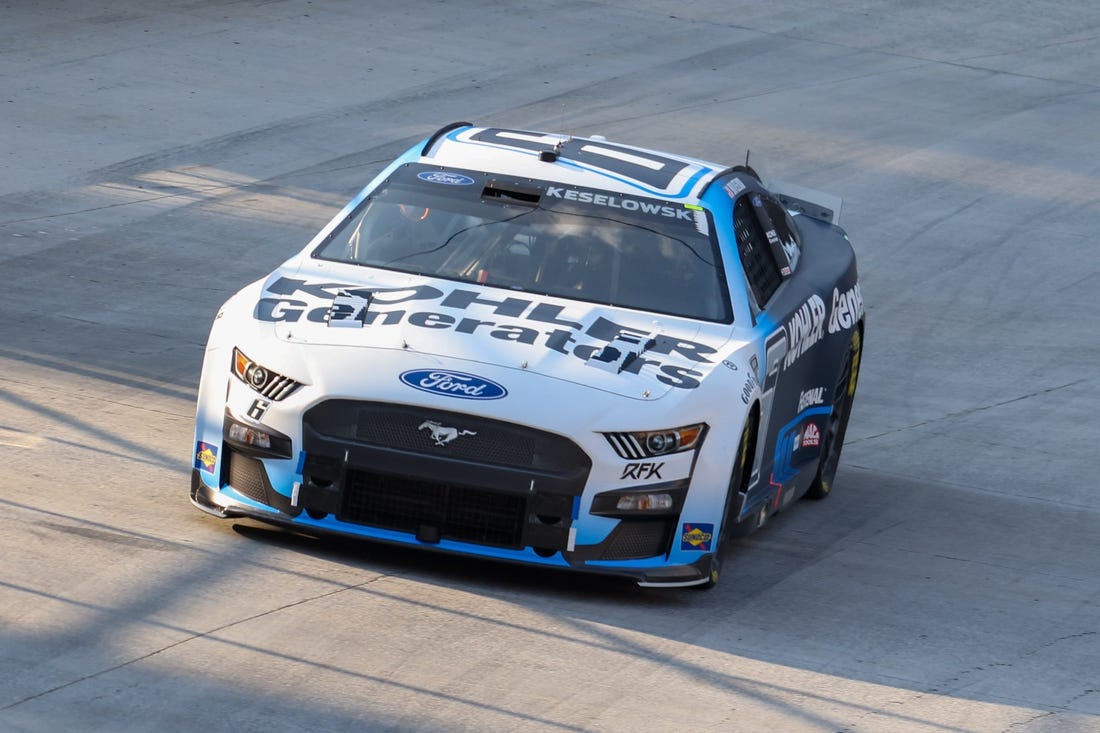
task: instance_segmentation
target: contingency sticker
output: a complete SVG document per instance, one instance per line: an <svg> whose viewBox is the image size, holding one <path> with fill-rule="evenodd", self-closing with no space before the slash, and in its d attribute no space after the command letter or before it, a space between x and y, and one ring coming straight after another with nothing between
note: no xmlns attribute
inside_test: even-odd
<svg viewBox="0 0 1100 733"><path fill-rule="evenodd" d="M200 441L196 445L196 449L194 467L209 473L213 473L217 457L217 447Z"/></svg>
<svg viewBox="0 0 1100 733"><path fill-rule="evenodd" d="M703 552L710 551L712 547L713 531L714 525L710 523L684 523L682 528L681 543L681 551L699 551Z"/></svg>

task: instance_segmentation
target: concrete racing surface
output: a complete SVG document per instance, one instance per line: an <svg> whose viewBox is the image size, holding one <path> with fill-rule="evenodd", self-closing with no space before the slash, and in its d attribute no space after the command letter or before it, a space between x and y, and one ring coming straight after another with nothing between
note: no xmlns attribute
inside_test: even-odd
<svg viewBox="0 0 1100 733"><path fill-rule="evenodd" d="M1100 10L1092 0L960 3L875 0L740 2L437 2L0 0L0 732L350 731L1100 731L1100 496L1096 489L1100 402ZM456 120L592 134L738 164L746 155L762 174L843 196L845 224L859 256L868 323L861 385L834 495L822 503L799 502L735 548L716 590L647 591L618 581L511 567L350 541L308 539L248 521L216 521L187 502L195 393L206 332L221 301L292 253L395 154L442 124Z"/></svg>

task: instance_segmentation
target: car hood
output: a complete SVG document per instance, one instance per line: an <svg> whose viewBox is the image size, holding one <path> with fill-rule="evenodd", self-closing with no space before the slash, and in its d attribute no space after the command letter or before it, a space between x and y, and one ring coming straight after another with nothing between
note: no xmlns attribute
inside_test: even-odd
<svg viewBox="0 0 1100 733"><path fill-rule="evenodd" d="M425 367L463 369L482 364L525 371L640 400L656 400L672 391L696 389L728 350L732 326L601 305L538 294L361 267L313 261L291 262L267 278L253 307L253 318L271 324L278 339L302 347L307 362L311 345L399 351L426 355Z"/></svg>

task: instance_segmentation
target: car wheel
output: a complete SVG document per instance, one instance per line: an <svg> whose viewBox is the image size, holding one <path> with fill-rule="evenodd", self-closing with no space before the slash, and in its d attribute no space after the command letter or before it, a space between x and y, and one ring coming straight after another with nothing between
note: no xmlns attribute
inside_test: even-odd
<svg viewBox="0 0 1100 733"><path fill-rule="evenodd" d="M716 550L712 557L710 577L708 581L703 587L708 588L713 587L717 582L719 577L722 557L729 543L737 534L736 529L740 526L734 515L738 494L746 490L751 476L752 461L755 454L755 447L757 420L755 415L750 415L741 435L737 449L736 458L729 482Z"/></svg>
<svg viewBox="0 0 1100 733"><path fill-rule="evenodd" d="M862 346L860 331L856 328L853 333L844 363L834 389L833 398L833 409L824 432L821 456L815 478L805 495L807 499L818 500L829 496L838 466L858 379Z"/></svg>

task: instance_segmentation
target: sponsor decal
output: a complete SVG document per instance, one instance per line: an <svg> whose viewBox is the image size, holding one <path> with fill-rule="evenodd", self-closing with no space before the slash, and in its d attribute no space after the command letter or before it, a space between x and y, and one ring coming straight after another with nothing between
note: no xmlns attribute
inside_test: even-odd
<svg viewBox="0 0 1100 733"><path fill-rule="evenodd" d="M864 305L858 281L853 287L842 293L835 287L833 291L832 304L829 319L828 330L830 334L853 327L864 314Z"/></svg>
<svg viewBox="0 0 1100 733"><path fill-rule="evenodd" d="M710 551L712 547L713 531L714 525L710 523L684 523L682 526L681 543L681 551Z"/></svg>
<svg viewBox="0 0 1100 733"><path fill-rule="evenodd" d="M614 361L619 373L639 375L644 368L654 373L654 378L671 388L696 389L703 373L682 362L710 363L718 350L708 344L625 326L601 315L588 322L570 315L568 307L517 296L496 297L459 287L448 292L429 285L373 289L332 282L311 282L282 276L267 286L266 297L259 298L252 316L262 322L331 324L333 318L352 320L351 327L385 328L406 325L491 338L530 347L540 347L587 361L616 340L645 345L635 358ZM354 302L369 301L369 309L356 309ZM335 311L335 299L340 298L343 307Z"/></svg>
<svg viewBox="0 0 1100 733"><path fill-rule="evenodd" d="M801 445L803 448L812 447L816 447L820 445L820 433L818 427L813 423L808 423L802 433L802 440Z"/></svg>
<svg viewBox="0 0 1100 733"><path fill-rule="evenodd" d="M642 462L640 463L630 463L625 466L622 474L619 480L631 479L642 480L654 478L658 479L662 479L660 472L664 465L664 462Z"/></svg>
<svg viewBox="0 0 1100 733"><path fill-rule="evenodd" d="M464 429L460 430L454 427L444 426L439 422L430 420L426 420L419 425L418 430L422 430L427 429L436 446L443 446L453 441L461 436L473 435L477 435L477 432Z"/></svg>
<svg viewBox="0 0 1100 733"><path fill-rule="evenodd" d="M801 392L799 398L797 412L801 412L810 407L823 404L824 398L824 387L816 387Z"/></svg>
<svg viewBox="0 0 1100 733"><path fill-rule="evenodd" d="M196 443L196 449L194 467L198 469L213 474L217 456L217 447L201 441Z"/></svg>
<svg viewBox="0 0 1100 733"><path fill-rule="evenodd" d="M820 296L814 294L801 305L784 327L788 340L789 348L784 361L784 369L790 368L798 358L821 340L824 334L826 318L826 305Z"/></svg>
<svg viewBox="0 0 1100 733"><path fill-rule="evenodd" d="M637 212L681 220L694 224L695 218L692 211L684 208L680 208L657 201L650 201L630 198L589 191L548 186L544 195L554 198Z"/></svg>
<svg viewBox="0 0 1100 733"><path fill-rule="evenodd" d="M475 180L471 177L460 174L442 171L425 171L417 174L417 178L424 181L437 184L466 186L474 184Z"/></svg>
<svg viewBox="0 0 1100 733"><path fill-rule="evenodd" d="M738 367L736 363L732 361L728 360L723 360L722 364L732 371L738 371Z"/></svg>
<svg viewBox="0 0 1100 733"><path fill-rule="evenodd" d="M402 382L411 387L426 392L465 399L486 400L500 399L508 394L507 389L494 381L475 375L455 371L432 369L420 369L403 372L399 377Z"/></svg>
<svg viewBox="0 0 1100 733"><path fill-rule="evenodd" d="M745 185L739 178L733 178L723 187L731 199L736 198L736 196L746 189Z"/></svg>

